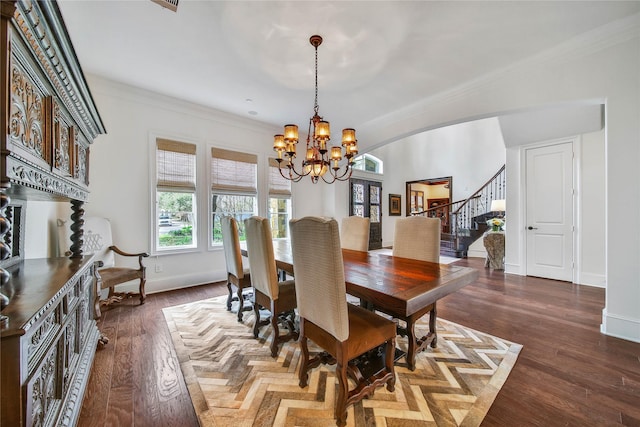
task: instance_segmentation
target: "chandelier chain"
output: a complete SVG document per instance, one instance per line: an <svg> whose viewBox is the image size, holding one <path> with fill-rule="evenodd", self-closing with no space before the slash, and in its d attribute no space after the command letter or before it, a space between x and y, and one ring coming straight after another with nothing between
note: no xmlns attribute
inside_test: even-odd
<svg viewBox="0 0 640 427"><path fill-rule="evenodd" d="M316 44L315 49L315 99L314 110L315 114L317 114L319 110L318 99L318 47Z"/></svg>

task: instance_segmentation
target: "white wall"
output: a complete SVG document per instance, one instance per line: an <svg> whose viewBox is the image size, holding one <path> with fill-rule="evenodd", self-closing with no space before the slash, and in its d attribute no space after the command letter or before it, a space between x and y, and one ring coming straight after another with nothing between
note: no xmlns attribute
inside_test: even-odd
<svg viewBox="0 0 640 427"><path fill-rule="evenodd" d="M602 332L640 342L640 225L628 218L640 218L640 175L636 172L640 159L640 15L635 15L585 35L513 66L463 85L448 93L439 94L358 127L359 141L362 152L422 131L471 120L497 116L504 112L596 99L606 104L605 152L606 160L606 306L603 312ZM200 151L208 143L260 153L263 160L271 150L271 139L276 130L251 121L187 105L180 101L150 96L129 88L115 88L95 78L88 81L109 134L99 137L92 148L91 195L85 210L109 216L113 220L116 240L129 250L148 249L150 213L149 209L148 142L149 131L165 133L167 137L197 140ZM155 260L150 260L149 292L219 279L224 276L223 252L200 250L192 254L163 257L164 273L157 275L152 271ZM346 215L347 183L323 187L306 182L294 187L294 216L313 214L337 216ZM517 200L520 186L520 157L514 148L506 151L509 222L507 229L507 264L519 264L522 224L514 223L512 200ZM404 194L404 182L428 176L405 176L404 169L385 169L385 203L382 208L387 211L386 196L389 192ZM436 163L427 175L443 175ZM453 157L448 144L442 154ZM413 141L415 137L405 137L405 144ZM454 181L454 193L460 183Z"/></svg>
<svg viewBox="0 0 640 427"><path fill-rule="evenodd" d="M577 226L581 237L579 244L578 262L580 267L578 283L602 287L606 287L606 237L605 233L606 213L605 205L606 201L605 146L605 132L603 130L582 135L580 143L580 154L581 164L579 165L581 181L579 184L580 192L579 204L580 222Z"/></svg>
<svg viewBox="0 0 640 427"><path fill-rule="evenodd" d="M45 258L57 256L57 238L55 225L58 214L58 204L44 201L28 201L25 205L26 212L25 221L27 228L25 231L24 252L25 259ZM40 228L31 229L31 224L41 224Z"/></svg>
<svg viewBox="0 0 640 427"><path fill-rule="evenodd" d="M637 172L640 154L640 15L637 14L593 31L528 60L464 85L449 93L441 94L372 122L365 130L359 132L361 141L370 141L373 146L396 140L397 136L471 119L499 115L503 112L588 100L598 100L606 105L605 149L606 155L606 305L603 311L602 331L607 334L640 342L640 224L628 218L640 218L640 176ZM507 198L510 215L507 234L506 266L520 263L523 224L515 223L512 214L515 208L511 201L518 200L520 184L520 158L516 150L507 150Z"/></svg>
<svg viewBox="0 0 640 427"><path fill-rule="evenodd" d="M259 154L259 176L266 176L266 158L272 153L272 140L275 129L254 121L233 116L167 97L111 82L94 76L88 76L91 89L108 134L99 136L91 147L90 194L88 202L84 205L85 215L101 215L111 219L115 243L122 249L131 252L145 251L151 253L153 210L151 204L154 180L150 175L154 151L155 135L197 144L197 177L199 185L197 214L199 218L198 249L188 253L181 254L153 256L147 260L147 292L152 292L227 279L222 248L208 250L207 229L208 218L207 163L212 145L239 151L246 151ZM261 215L266 215L266 196L259 201ZM155 264L162 264L162 272L156 273Z"/></svg>
<svg viewBox="0 0 640 427"><path fill-rule="evenodd" d="M396 217L388 217L388 194L402 194L402 215L406 216L406 182L424 179L453 176L452 185L453 201L461 200L471 195L487 181L505 164L506 152L499 124L496 117L449 126L411 136L373 150L370 153L384 161L383 200L385 204L383 208L383 246L392 245Z"/></svg>

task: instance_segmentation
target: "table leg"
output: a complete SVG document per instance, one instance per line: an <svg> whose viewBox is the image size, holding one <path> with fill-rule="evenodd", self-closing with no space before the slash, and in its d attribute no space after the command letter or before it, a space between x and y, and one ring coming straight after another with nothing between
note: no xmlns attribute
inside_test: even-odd
<svg viewBox="0 0 640 427"><path fill-rule="evenodd" d="M429 328L430 332L429 332L433 337L430 344L432 348L436 348L437 344L436 318L437 316L436 303L434 303L433 306L432 310L430 311Z"/></svg>
<svg viewBox="0 0 640 427"><path fill-rule="evenodd" d="M430 311L429 328L429 332L424 336L418 339L415 334L415 321L418 320L411 317L406 320L407 326L406 330L408 341L408 350L406 355L406 359L408 367L411 371L415 371L415 364L416 354L425 349L429 344L433 348L435 348L437 344L436 321L436 304L434 303Z"/></svg>

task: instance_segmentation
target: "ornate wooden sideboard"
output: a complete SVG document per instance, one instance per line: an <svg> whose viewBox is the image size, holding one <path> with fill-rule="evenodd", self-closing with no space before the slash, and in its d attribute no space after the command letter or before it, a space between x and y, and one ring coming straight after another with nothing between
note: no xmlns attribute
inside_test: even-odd
<svg viewBox="0 0 640 427"><path fill-rule="evenodd" d="M89 145L105 130L76 57L56 1L2 0L0 4L0 76L2 83L0 162L0 381L0 426L68 426L76 423L99 336L92 308L96 287L95 268L92 258L82 255L83 205L89 194ZM28 200L70 201L72 213L71 258L24 259L25 210Z"/></svg>

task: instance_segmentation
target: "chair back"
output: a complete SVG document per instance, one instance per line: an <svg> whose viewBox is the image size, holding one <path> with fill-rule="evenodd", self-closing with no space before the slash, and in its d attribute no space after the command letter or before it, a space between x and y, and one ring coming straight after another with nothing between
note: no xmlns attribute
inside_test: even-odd
<svg viewBox="0 0 640 427"><path fill-rule="evenodd" d="M344 249L349 249L358 251L367 252L369 248L370 222L370 217L350 216L342 219L340 232L341 246Z"/></svg>
<svg viewBox="0 0 640 427"><path fill-rule="evenodd" d="M83 255L95 255L94 261L102 261L103 265L101 268L107 268L115 266L115 253L109 249L113 244L112 232L110 222L107 218L101 217L85 217L83 224ZM72 232L70 228L71 221L58 219L58 242L59 252L61 256L68 256L71 244L71 236Z"/></svg>
<svg viewBox="0 0 640 427"><path fill-rule="evenodd" d="M439 218L431 218L423 216L412 216L404 218L396 219L393 243L393 256L438 263L440 256L440 239L441 227Z"/></svg>
<svg viewBox="0 0 640 427"><path fill-rule="evenodd" d="M346 286L344 276L344 268L337 220L317 217L305 217L300 219L293 219L289 221L290 228L297 303L299 315L331 334L339 341L345 341L349 336L348 311L346 297Z"/></svg>
<svg viewBox="0 0 640 427"><path fill-rule="evenodd" d="M221 219L221 224L223 243L227 272L232 274L239 279L244 278L244 274L237 222L232 216L225 215Z"/></svg>
<svg viewBox="0 0 640 427"><path fill-rule="evenodd" d="M271 229L268 219L256 216L244 220L245 226L247 249L249 260L249 266L252 286L273 300L278 299L279 292L278 275L273 249Z"/></svg>

